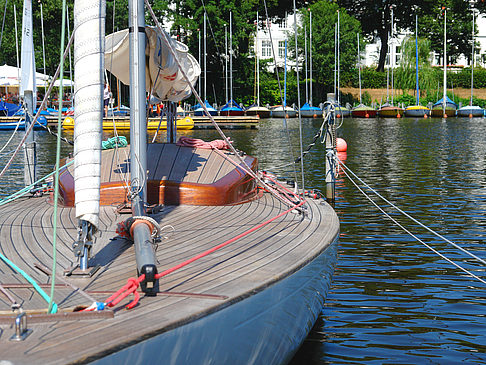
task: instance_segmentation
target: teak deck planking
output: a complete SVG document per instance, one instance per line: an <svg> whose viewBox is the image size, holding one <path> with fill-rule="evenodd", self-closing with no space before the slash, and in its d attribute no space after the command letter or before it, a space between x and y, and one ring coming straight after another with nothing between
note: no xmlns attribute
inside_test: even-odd
<svg viewBox="0 0 486 365"><path fill-rule="evenodd" d="M159 280L159 295L152 297L142 297L138 306L130 311L116 310L114 318L96 318L89 320L71 320L36 323L33 319L27 324L34 332L23 342L8 341L14 329L5 315L10 309L10 302L0 292L0 358L19 364L76 362L95 358L101 354L117 351L124 346L138 342L156 333L161 333L227 306L257 292L292 273L324 250L337 237L339 226L334 210L321 200L311 200L306 204L308 215L289 213L247 236ZM159 212L152 216L163 226L173 226L174 232L170 238L158 244L156 252L160 272L225 241L286 210L286 206L266 192L258 199L232 206L162 206ZM48 197L36 198L24 198L0 208L0 251L41 284L49 284L51 278L33 267L37 262L51 269L52 263L53 206ZM91 278L63 278L101 302L125 284L128 278L137 276L133 244L115 233L117 223L127 219L129 215L118 215L114 206L102 206L100 214L101 235L97 237L90 265L101 264L101 269ZM156 164L164 176L195 181L215 181L231 169L225 159L210 159L215 152L210 150L199 151L197 157L209 163L193 163L194 153L167 145L152 147L151 163ZM77 235L75 209L71 207L60 208L57 248L57 273L61 273L75 262L71 247ZM12 288L8 285L27 282L4 263L0 261L0 281L17 299L26 311L46 311L47 305L32 288ZM78 305L90 305L89 300L69 287L57 285L54 298L63 310L69 310ZM114 171L126 162L125 151L119 150L120 162L114 152L104 153L102 176L106 179L118 179L120 174ZM183 173L169 161L182 158L187 173ZM207 298L191 294L208 294ZM121 302L126 305L131 297Z"/></svg>

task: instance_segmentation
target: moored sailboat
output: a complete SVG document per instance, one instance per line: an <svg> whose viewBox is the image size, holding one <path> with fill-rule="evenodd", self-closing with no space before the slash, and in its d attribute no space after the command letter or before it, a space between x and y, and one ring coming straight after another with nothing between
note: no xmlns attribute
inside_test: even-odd
<svg viewBox="0 0 486 365"><path fill-rule="evenodd" d="M376 117L377 110L371 107L367 106L362 103L361 80L361 65L359 41L359 32L357 35L357 47L358 51L357 62L358 69L359 93L359 104L351 110L352 117L365 118L372 118Z"/></svg>
<svg viewBox="0 0 486 365"><path fill-rule="evenodd" d="M9 294L0 302L9 315L1 314L0 352L3 360L12 364L93 362L106 363L128 362L151 363L256 363L275 364L289 362L317 318L330 283L336 250L339 222L334 210L320 198L296 194L270 174L259 173L257 160L234 149L228 139L211 143L190 139L174 140L175 129L170 128L167 143L146 144L145 121L145 91L153 88L162 101L175 102L188 96L200 70L183 45L168 38L155 18L156 28L145 28L143 1L129 2L129 52L131 61L129 71L131 118L130 146L101 152L102 89L103 81L103 35L93 38L92 29L104 30L104 6L97 1L83 0L75 2L75 71L76 90L75 157L67 159L58 183L59 199L24 198L0 208L0 251L19 262L23 273L31 276L38 283L22 285L19 271L6 261L0 263L2 289ZM61 204L58 255L52 270L46 268L57 256L51 217L57 203ZM152 32L160 38L158 52L148 52L149 66L145 67L145 34ZM32 290L52 285L48 314L43 313L41 300ZM169 83L150 76L150 70L171 76ZM56 266L67 271L62 279L55 271ZM83 52L82 45L89 45L94 52ZM130 310L121 311L121 303Z"/></svg>
<svg viewBox="0 0 486 365"><path fill-rule="evenodd" d="M446 118L449 116L456 116L457 104L450 99L447 95L447 67L446 46L447 42L446 41L447 37L446 36L447 12L445 8L443 8L444 12L444 45L443 70L443 97L432 106L431 117L442 117Z"/></svg>
<svg viewBox="0 0 486 365"><path fill-rule="evenodd" d="M431 110L424 106L420 105L420 97L419 78L418 55L418 18L416 14L416 32L415 36L416 62L416 105L412 106L409 106L405 109L404 114L407 117L426 117L430 116Z"/></svg>
<svg viewBox="0 0 486 365"><path fill-rule="evenodd" d="M457 111L457 117L484 117L484 109L478 106L473 106L473 99L474 77L475 51L475 43L474 45L475 39L474 35L475 29L475 15L473 10L472 36L472 47L471 70L471 95L469 105L461 107Z"/></svg>

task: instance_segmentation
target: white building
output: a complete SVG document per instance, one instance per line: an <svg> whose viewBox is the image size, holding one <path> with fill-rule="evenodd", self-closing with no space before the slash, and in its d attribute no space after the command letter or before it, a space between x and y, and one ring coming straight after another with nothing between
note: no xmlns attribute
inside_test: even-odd
<svg viewBox="0 0 486 365"><path fill-rule="evenodd" d="M475 55L475 66L486 67L486 17L483 15L479 15L476 19L478 32L475 37L475 41L480 44L480 49ZM399 66L401 57L400 48L401 50L401 45L406 36L415 34L410 32L402 32L395 30L395 37L389 41L390 45L390 63L391 67L395 67ZM377 38L376 42L368 44L367 43L364 58L364 64L370 67L377 66L378 62L381 45L381 40ZM469 57L461 55L453 66L460 68L470 66ZM441 58L439 53L432 52L432 66L439 66L443 64L443 60Z"/></svg>
<svg viewBox="0 0 486 365"><path fill-rule="evenodd" d="M292 12L282 19L276 19L269 21L264 20L259 23L259 29L255 40L256 46L256 50L260 59L272 59L275 52L275 63L279 68L283 68L285 63L285 44L287 39L287 67L288 69L295 66L295 62L289 59L288 55L289 42L293 42L293 38L289 40L289 35L294 33L294 16ZM269 68L272 72L276 66L270 64ZM299 22L299 14L297 18Z"/></svg>
<svg viewBox="0 0 486 365"><path fill-rule="evenodd" d="M292 43L295 39L288 39L288 35L293 34L294 28L294 18L293 13L289 13L285 18L280 20L267 21L260 22L260 27L256 39L255 38L257 52L260 59L268 59L273 58L272 49L272 41L276 59L276 63L277 67L284 67L285 57L285 40ZM480 42L480 49L475 57L476 61L475 66L479 66L486 67L486 16L480 15L476 17L478 32L476 36L476 42ZM389 40L390 48L390 58L389 62L391 67L398 67L401 59L401 45L406 36L413 35L413 32L404 32L396 29L394 31L395 37ZM377 66L378 62L381 45L381 41L378 37L374 43L367 44L362 59L363 65L371 67ZM469 66L468 56L460 56L454 66L461 67ZM439 54L431 53L432 65L437 66L442 64ZM295 68L295 61L287 58L287 69ZM269 68L272 72L275 66L270 66ZM300 14L298 14L297 20L299 23Z"/></svg>

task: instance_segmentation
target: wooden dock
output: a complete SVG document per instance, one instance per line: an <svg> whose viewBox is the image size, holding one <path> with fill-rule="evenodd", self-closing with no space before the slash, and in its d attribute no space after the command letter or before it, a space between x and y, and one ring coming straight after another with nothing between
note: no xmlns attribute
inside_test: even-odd
<svg viewBox="0 0 486 365"><path fill-rule="evenodd" d="M41 313L48 306L24 279L0 260L0 283L29 314L27 327L33 331L24 341L14 342L8 340L14 331L10 300L0 292L0 359L17 365L37 363L47 364L86 363L112 355L110 363L210 363L246 364L252 361L266 364L286 362L279 351L261 351L272 358L258 358L261 349L284 347L292 353L297 349L322 307L322 293L327 293L336 253L335 243L339 232L339 222L334 210L322 200L309 198L305 206L307 215L288 213L252 233L221 249L160 279L156 296L142 296L139 304L132 310L117 309L98 312L73 312L74 307L91 305L90 297L100 302L126 284L128 279L137 276L133 243L117 235L117 223L127 220L128 216L118 213L115 206L102 206L100 217L100 233L94 245L95 256L90 260L90 266L99 264L102 268L91 278L64 277L56 280L55 300L62 312L52 317ZM159 272L172 267L254 227L286 210L286 206L266 191L261 197L239 205L219 206L159 205L151 216L163 225L166 238L155 247ZM47 293L51 280L49 272L52 265L53 207L49 197L25 198L0 208L0 251L38 282ZM60 274L75 262L71 247L77 236L75 208L65 207L60 209L57 238L57 269ZM186 168L191 180L219 181L218 175L225 166L215 166L207 152L194 150L198 164L187 163ZM112 173L103 172L104 183L126 170L126 154L112 150L103 152L103 160L111 162ZM150 155L154 161L164 161L163 148L155 148ZM174 164L165 174L183 176ZM133 352L140 343L143 348L142 354ZM277 330L268 331L270 322ZM305 304L300 303L303 297L309 298ZM224 347L228 351L213 351ZM126 305L132 296L121 303ZM238 349L232 342L238 340Z"/></svg>
<svg viewBox="0 0 486 365"><path fill-rule="evenodd" d="M239 117L227 116L215 116L214 119L222 129L254 129L258 128L259 122L260 120L258 116L243 116ZM212 129L214 128L209 118L190 115L194 122L194 129ZM113 120L123 122L129 122L129 116L124 117L112 117L104 118L104 121L108 122ZM50 116L46 118L50 128L57 128L57 117ZM18 117L0 117L0 123L5 122L14 122L18 121ZM160 118L149 118L149 121L159 122Z"/></svg>

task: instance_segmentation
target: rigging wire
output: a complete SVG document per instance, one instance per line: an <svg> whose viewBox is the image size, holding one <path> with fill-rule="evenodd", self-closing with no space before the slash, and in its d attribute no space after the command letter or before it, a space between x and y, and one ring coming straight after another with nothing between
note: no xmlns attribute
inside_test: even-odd
<svg viewBox="0 0 486 365"><path fill-rule="evenodd" d="M61 151L61 141L60 134L58 134L56 149L56 165L54 181L55 181L54 188L53 228L53 238L52 247L53 257L51 281L50 297L48 309L49 314L53 309L53 300L55 287L56 271L57 264L56 260L57 252L57 234L58 216L59 184L60 157ZM66 0L62 0L62 12L61 41L59 53L60 53L60 76L59 93L60 97L59 100L57 129L60 131L62 127L63 81L64 69L64 61L63 52L65 40L66 14ZM71 50L69 46L67 50Z"/></svg>
<svg viewBox="0 0 486 365"><path fill-rule="evenodd" d="M181 73L188 84L192 92L196 97L214 127L225 142L229 145L230 149L240 161L241 163L240 167L251 176L256 179L259 183L270 191L278 199L286 205L293 206L293 203L281 197L275 189L262 180L248 165L243 157L238 152L221 129L212 116L211 116L201 98L190 81L179 60L172 46L168 35L162 28L148 0L145 0L145 4L147 5L147 9L151 15L153 20L162 36L166 45L167 45L169 51L174 58L175 61L178 66Z"/></svg>
<svg viewBox="0 0 486 365"><path fill-rule="evenodd" d="M299 59L298 52L298 48L297 25L297 13L296 4L295 0L293 0L294 14L294 35L295 41L296 67L297 89L298 108L300 108L301 103L300 94L299 72L298 57ZM300 153L303 157L303 138L302 121L301 114L299 111L298 115L299 123L299 133ZM304 165L303 158L300 159L301 169L302 193L306 192L305 191Z"/></svg>
<svg viewBox="0 0 486 365"><path fill-rule="evenodd" d="M29 127L25 132L25 134L23 138L20 142L13 154L13 155L4 167L0 173L0 178L2 177L10 166L24 144L26 140L29 133L31 133L34 126L41 112L44 108L46 104L48 96L49 96L54 86L54 82L49 85L48 90L47 90L35 116L34 117L32 122ZM68 49L71 45L73 41L74 37L74 31L63 54L63 58L64 60L68 53ZM55 80L58 78L60 70L60 64L57 69L53 78Z"/></svg>
<svg viewBox="0 0 486 365"><path fill-rule="evenodd" d="M483 259L480 258L456 244L453 243L449 240L424 225L397 207L392 203L378 193L361 179L341 161L338 159L339 164L344 168L342 170L347 177L360 192L379 210L389 219L417 241L442 258L467 274L485 284L486 284L486 280L479 277L460 265L450 259L443 254L426 243L407 229L382 208L354 181L350 175L351 174L379 197L396 209L401 213L432 233L446 241L467 254L472 257L483 263L486 263ZM350 174L347 174L349 170Z"/></svg>
<svg viewBox="0 0 486 365"><path fill-rule="evenodd" d="M265 11L266 23L269 33L270 41L274 63L275 70L277 71L276 56L273 39L272 37L272 33L268 25L269 23L269 15L266 0L263 1ZM283 123L286 132L287 140L288 145L291 153L292 159L295 159L295 154L292 145L291 141L290 132L288 126L286 114L284 113ZM283 92L282 93L281 81L279 77L279 73L276 71L277 82L279 90L279 95L281 100L281 104L284 105ZM293 166L294 179L296 182L298 181L297 176L297 172L295 166Z"/></svg>

